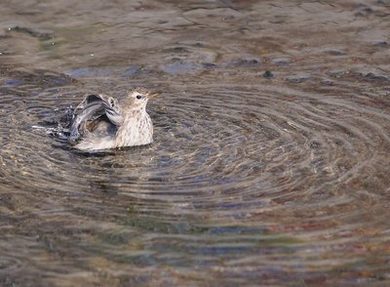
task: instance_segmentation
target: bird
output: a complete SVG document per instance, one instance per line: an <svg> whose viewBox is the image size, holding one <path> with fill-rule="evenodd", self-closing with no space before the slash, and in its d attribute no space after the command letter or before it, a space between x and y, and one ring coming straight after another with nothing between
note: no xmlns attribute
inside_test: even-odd
<svg viewBox="0 0 390 287"><path fill-rule="evenodd" d="M103 94L93 94L87 95L75 109L73 113L68 140L69 144L74 148L83 151L92 152L116 148L137 146L150 145L153 141L153 124L149 115L146 110L148 100L157 95L143 88L136 88L128 92L127 96L120 101L113 97Z"/></svg>

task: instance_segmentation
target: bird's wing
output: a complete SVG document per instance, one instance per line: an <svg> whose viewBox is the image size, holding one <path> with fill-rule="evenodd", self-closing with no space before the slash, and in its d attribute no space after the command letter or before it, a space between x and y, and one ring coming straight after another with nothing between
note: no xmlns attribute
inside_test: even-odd
<svg viewBox="0 0 390 287"><path fill-rule="evenodd" d="M82 102L77 106L74 112L74 116L70 131L69 142L72 143L76 143L78 139L80 139L86 131L90 131L88 127L96 127L99 121L107 121L111 124L115 126L119 126L122 121L122 117L120 109L118 103L116 99L105 95L100 94L98 95L90 95L86 96Z"/></svg>

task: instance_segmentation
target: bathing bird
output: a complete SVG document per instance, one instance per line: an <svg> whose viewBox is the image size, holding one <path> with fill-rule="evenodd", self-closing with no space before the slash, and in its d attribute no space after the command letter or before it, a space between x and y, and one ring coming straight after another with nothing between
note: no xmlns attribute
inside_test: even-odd
<svg viewBox="0 0 390 287"><path fill-rule="evenodd" d="M151 144L153 141L153 125L150 117L146 110L146 106L149 99L156 95L147 90L142 88L136 88L128 93L127 97L119 101L115 98L103 94L91 95L87 95L81 103L74 109L68 142L75 148L84 151L96 151L124 147L139 146Z"/></svg>

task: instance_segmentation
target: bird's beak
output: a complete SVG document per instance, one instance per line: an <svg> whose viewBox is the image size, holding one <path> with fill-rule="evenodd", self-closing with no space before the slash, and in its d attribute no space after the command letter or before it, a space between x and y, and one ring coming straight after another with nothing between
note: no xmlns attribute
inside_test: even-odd
<svg viewBox="0 0 390 287"><path fill-rule="evenodd" d="M159 93L153 93L147 96L149 97L147 98L152 99L159 96L161 94Z"/></svg>

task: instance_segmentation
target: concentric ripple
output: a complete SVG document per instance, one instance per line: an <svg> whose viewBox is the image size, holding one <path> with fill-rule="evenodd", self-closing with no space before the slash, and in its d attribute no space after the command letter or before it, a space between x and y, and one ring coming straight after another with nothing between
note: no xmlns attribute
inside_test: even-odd
<svg viewBox="0 0 390 287"><path fill-rule="evenodd" d="M386 196L386 167L388 163L390 117L388 111L369 104L375 102L375 95L360 95L359 100L351 102L345 95L306 93L298 90L262 85L176 85L171 84L161 96L150 104L149 110L155 125L155 141L151 146L126 149L95 154L84 154L71 149L61 137L53 136L53 131L61 131L61 120L69 106L77 104L83 97L83 89L75 93L72 85L32 91L27 95L10 88L1 98L1 171L3 185L27 194L38 207L31 206L30 212L33 217L43 218L49 227L59 216L64 227L57 239L60 245L65 234L79 234L72 225L76 221L93 231L94 243L72 246L71 254L82 250L90 262L82 268L94 266L97 254L119 265L124 262L142 267L160 264L190 268L195 264L211 270L211 274L230 274L238 266L243 270L259 272L271 264L272 272L287 279L292 277L290 272L316 272L329 269L335 264L320 256L334 258L349 243L352 249L361 244L352 235L340 242L340 234L354 234L361 226L358 215L362 208L378 205ZM352 253L337 264L348 265L358 260ZM284 252L290 252L299 257L304 267L294 266L294 257L286 257ZM118 82L117 94L124 94L128 86ZM313 250L322 255L313 259L305 253ZM383 242L381 238L369 242L373 246L382 246ZM266 250L267 255L256 254L262 249ZM219 267L220 260L224 260L225 268Z"/></svg>
<svg viewBox="0 0 390 287"><path fill-rule="evenodd" d="M312 200L316 194L321 194L321 204L326 204L327 199L331 200L344 183L360 176L359 171L380 161L388 146L389 115L379 110L369 109L362 110L357 103L353 105L342 99L265 86L237 87L195 86L189 87L174 87L150 105L151 114L155 124L155 142L152 146L111 152L105 155L90 156L77 153L68 148L65 142L48 136L50 129L55 129L56 122L69 104L77 104L82 94L75 95L63 89L51 89L28 96L29 100L24 96L3 95L0 103L4 110L14 110L3 114L3 121L8 124L3 126L2 159L4 178L14 185L23 186L28 182L29 187L48 192L87 192L86 186L95 186L94 181L105 182L105 188L134 197L147 194L149 198L170 201L186 202L193 197L192 203L197 210L231 210L230 206L235 205L234 211L267 206L271 203L307 199Z"/></svg>

